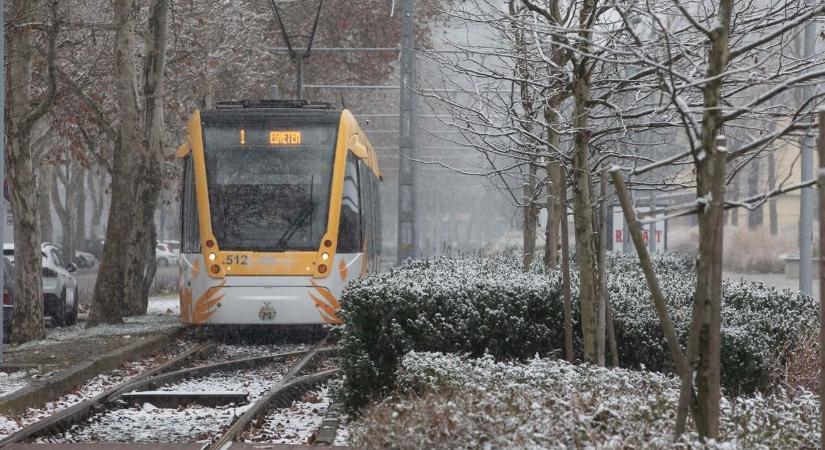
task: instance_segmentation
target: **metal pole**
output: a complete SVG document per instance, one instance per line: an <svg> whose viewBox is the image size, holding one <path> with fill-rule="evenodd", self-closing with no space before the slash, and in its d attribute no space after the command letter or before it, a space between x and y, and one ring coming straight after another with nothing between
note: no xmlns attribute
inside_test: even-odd
<svg viewBox="0 0 825 450"><path fill-rule="evenodd" d="M0 112L5 112L5 21L4 12L5 4L4 0L0 0ZM5 190L6 183L5 170L5 121L0 119L0 179ZM0 209L0 246L4 243L4 233L6 225L6 202L5 198ZM4 316L4 307L0 305L0 365L4 362L3 330ZM0 266L0 294L5 290L4 268ZM1 261L5 265L5 261Z"/></svg>
<svg viewBox="0 0 825 450"><path fill-rule="evenodd" d="M799 247L799 290L812 296L812 243L814 199L812 186L801 189L800 204ZM802 138L801 147L801 180L810 180L813 176L813 147L812 129ZM809 61L813 58L816 33L816 24L814 20L810 20L806 26L804 36L804 60ZM812 87L809 83L803 86L802 95L803 104L812 98ZM812 7L812 0L807 0L807 4Z"/></svg>
<svg viewBox="0 0 825 450"><path fill-rule="evenodd" d="M299 55L295 58L297 66L296 87L296 95L298 100L304 100L303 91L303 87L304 57Z"/></svg>
<svg viewBox="0 0 825 450"><path fill-rule="evenodd" d="M820 344L820 348L825 348L825 297L821 294L825 293L825 256L825 239L821 239L825 234L825 110L818 113L819 119L819 139L818 143L819 169L817 180L819 196L819 226L820 238L819 242L820 258L818 266L819 274L820 300L819 298L820 310L820 332L819 336ZM820 448L825 449L825 408L820 408ZM821 374L819 378L819 390L820 398L825 398L825 378ZM820 374L825 373L825 352L819 351L819 362Z"/></svg>
<svg viewBox="0 0 825 450"><path fill-rule="evenodd" d="M656 191L651 190L649 200L649 210L652 214L651 218L652 220L649 227L649 239L648 244L650 253L655 255L657 251L656 232L657 232L656 225Z"/></svg>
<svg viewBox="0 0 825 450"><path fill-rule="evenodd" d="M400 94L399 152L399 178L397 256L398 263L416 255L415 192L415 169L413 161L415 154L415 137L417 126L415 114L417 95L415 91L416 85L416 64L414 27L415 17L415 0L402 0L401 11L401 23Z"/></svg>

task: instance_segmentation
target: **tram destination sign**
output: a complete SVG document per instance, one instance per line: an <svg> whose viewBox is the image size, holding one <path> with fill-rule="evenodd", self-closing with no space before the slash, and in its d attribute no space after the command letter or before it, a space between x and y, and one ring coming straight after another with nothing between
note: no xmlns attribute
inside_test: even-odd
<svg viewBox="0 0 825 450"><path fill-rule="evenodd" d="M254 144L259 144L263 141L267 142L271 145L278 146L293 146L302 144L302 132L298 130L253 130L239 129L239 142L241 145Z"/></svg>

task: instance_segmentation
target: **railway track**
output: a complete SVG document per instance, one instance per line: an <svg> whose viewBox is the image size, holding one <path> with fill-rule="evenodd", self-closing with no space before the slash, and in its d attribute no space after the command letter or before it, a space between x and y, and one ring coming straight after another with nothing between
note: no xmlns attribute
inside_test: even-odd
<svg viewBox="0 0 825 450"><path fill-rule="evenodd" d="M216 344L196 344L180 355L152 370L136 376L78 404L35 422L0 440L0 449L22 443L78 443L101 442L202 443L201 449L226 449L242 438L252 424L260 424L271 411L290 406L292 402L339 373L331 357L339 349L321 344L315 348L197 363L199 359L219 353ZM229 379L247 384L248 390L215 391L213 387ZM318 443L332 443L334 428L331 437L326 420L318 434ZM165 420L177 424L177 429L165 435L161 429ZM165 408L158 419L161 423L153 424L149 419L158 408ZM177 422L168 418L175 414L193 418L191 426L185 419ZM129 438L129 432L138 433Z"/></svg>

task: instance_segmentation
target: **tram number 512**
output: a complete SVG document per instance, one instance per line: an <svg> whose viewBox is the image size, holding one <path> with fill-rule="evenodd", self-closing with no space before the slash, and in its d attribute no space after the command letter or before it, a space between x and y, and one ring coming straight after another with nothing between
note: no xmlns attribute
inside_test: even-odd
<svg viewBox="0 0 825 450"><path fill-rule="evenodd" d="M248 255L228 255L226 259L225 264L230 265L248 265Z"/></svg>

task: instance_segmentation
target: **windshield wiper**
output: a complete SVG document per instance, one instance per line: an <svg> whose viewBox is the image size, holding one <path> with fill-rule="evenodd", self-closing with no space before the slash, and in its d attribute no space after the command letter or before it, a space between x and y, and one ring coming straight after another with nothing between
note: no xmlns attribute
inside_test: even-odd
<svg viewBox="0 0 825 450"><path fill-rule="evenodd" d="M288 242L298 230L308 217L310 217L316 205L316 201L310 201L310 203L302 210L300 214L279 239L276 244L276 251L284 251Z"/></svg>

